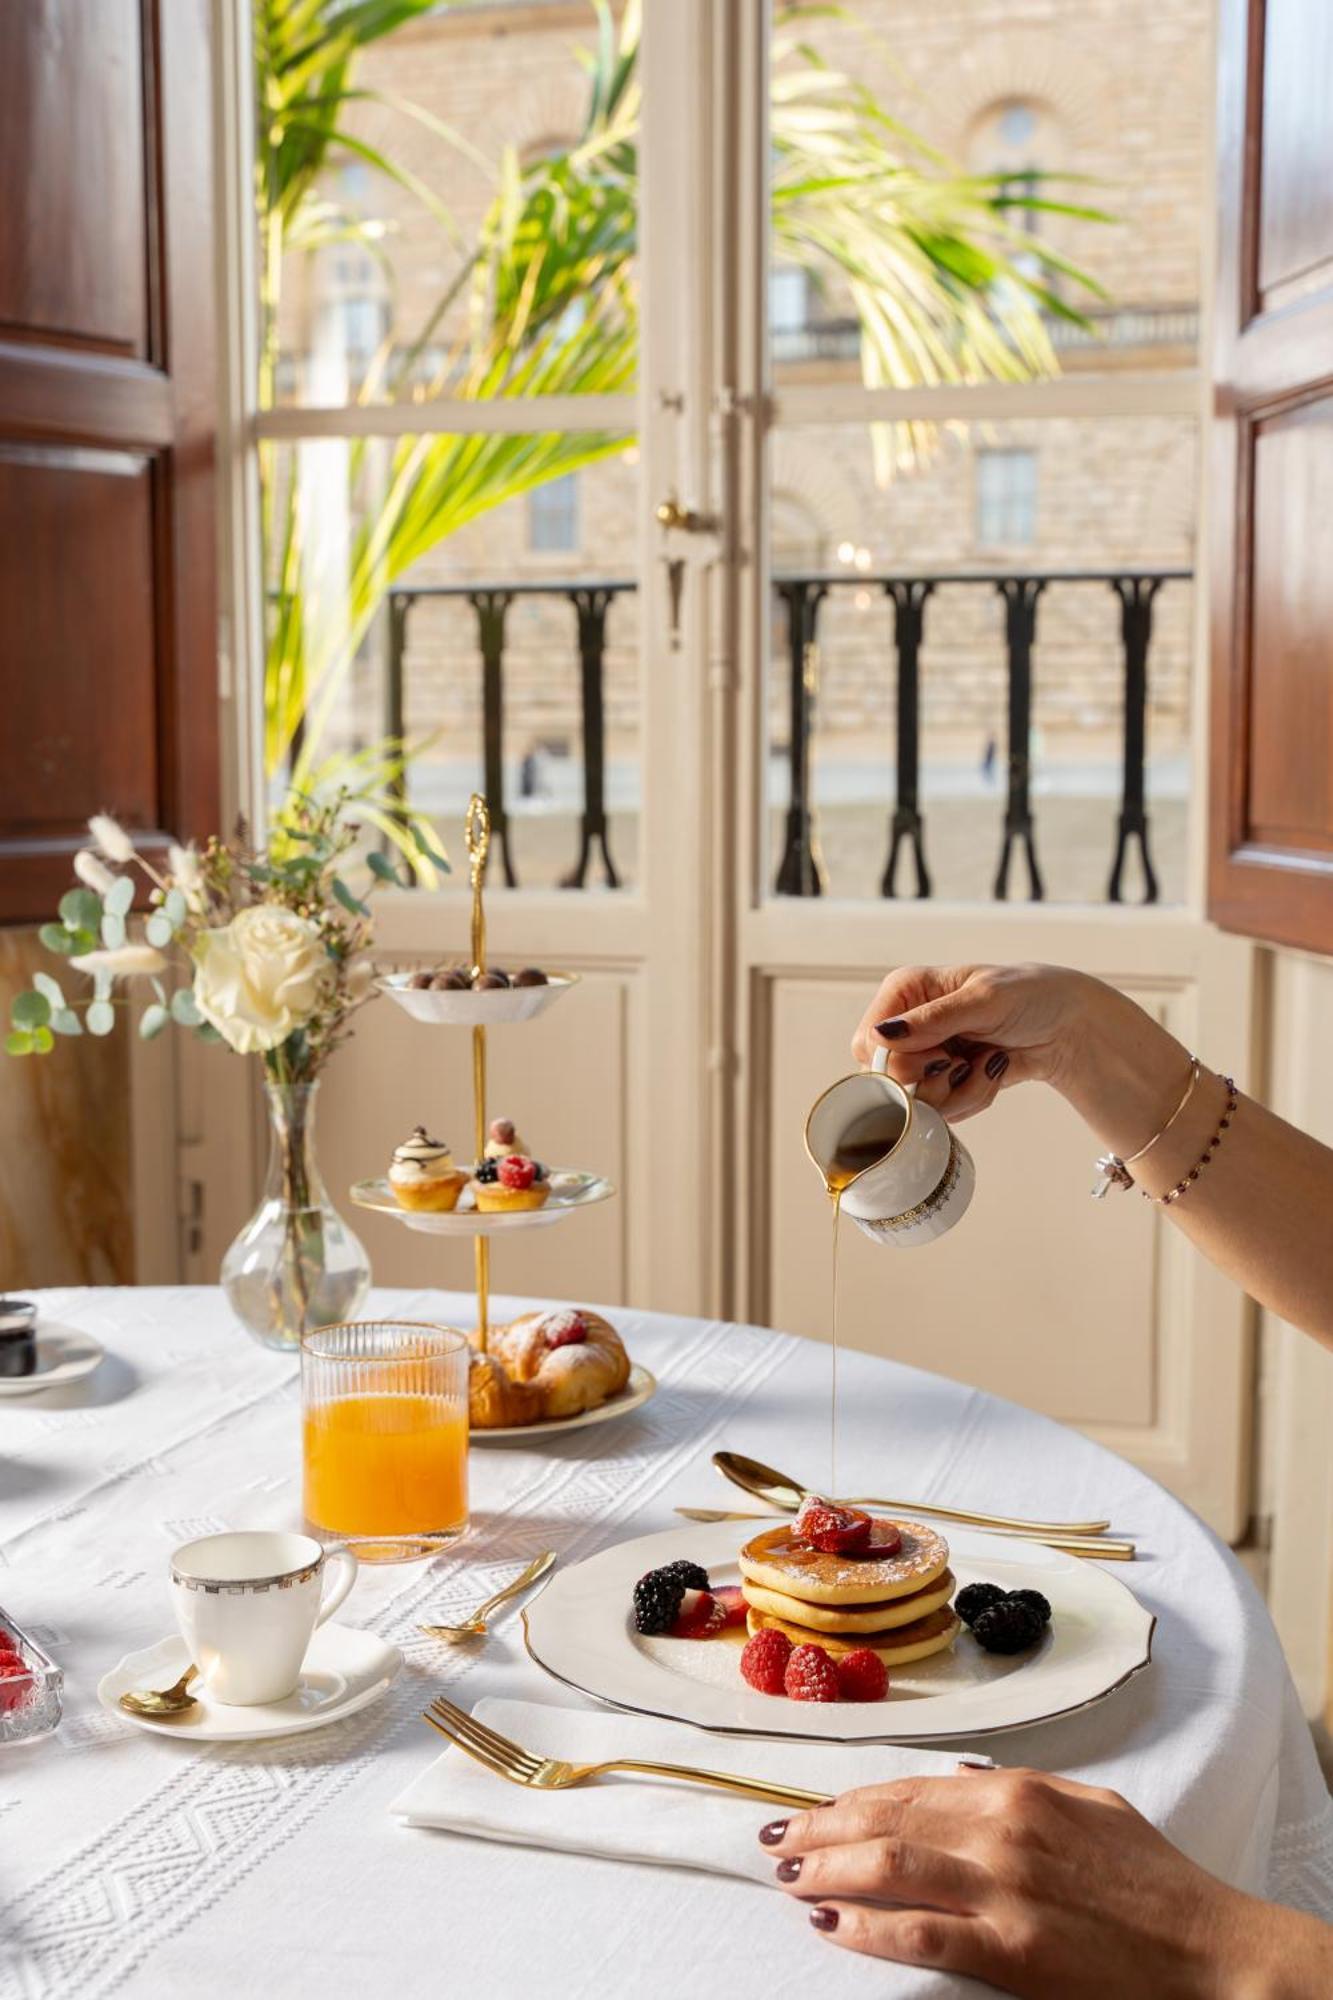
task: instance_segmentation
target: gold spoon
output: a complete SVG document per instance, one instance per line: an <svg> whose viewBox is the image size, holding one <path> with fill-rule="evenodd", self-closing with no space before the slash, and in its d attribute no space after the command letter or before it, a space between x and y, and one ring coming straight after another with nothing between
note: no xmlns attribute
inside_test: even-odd
<svg viewBox="0 0 1333 2000"><path fill-rule="evenodd" d="M1046 1537L1052 1535L1066 1537L1101 1536L1110 1525L1109 1521L1064 1522L1038 1521L950 1508L939 1504L895 1500L874 1496L845 1497L843 1504L870 1505L914 1513L924 1513L971 1525ZM712 1462L729 1480L783 1511L798 1511L808 1491L784 1473L735 1451L714 1452Z"/></svg>
<svg viewBox="0 0 1333 2000"><path fill-rule="evenodd" d="M1099 1536L1041 1534L1000 1529L987 1531L998 1541L1013 1540L1039 1544L1073 1555L1101 1561L1132 1561L1136 1559L1136 1545L1132 1541ZM782 1517L768 1514L685 1507L678 1507L674 1510L679 1516L697 1523L710 1524L726 1522L775 1520Z"/></svg>
<svg viewBox="0 0 1333 2000"><path fill-rule="evenodd" d="M177 1682L165 1690L143 1689L128 1690L118 1698L118 1706L128 1713L151 1718L166 1719L183 1714L197 1705L196 1698L185 1692L189 1683L200 1671L192 1661L187 1666Z"/></svg>
<svg viewBox="0 0 1333 2000"><path fill-rule="evenodd" d="M557 1559L555 1552L547 1551L538 1556L510 1583L479 1606L468 1621L456 1626L425 1624L418 1626L422 1632L451 1644L484 1635L487 1629L487 1618L499 1605L537 1582L553 1568Z"/></svg>

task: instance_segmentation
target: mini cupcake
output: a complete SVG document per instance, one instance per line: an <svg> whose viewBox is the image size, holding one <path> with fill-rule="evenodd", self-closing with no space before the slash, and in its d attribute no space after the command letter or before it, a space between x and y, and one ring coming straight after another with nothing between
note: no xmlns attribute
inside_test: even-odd
<svg viewBox="0 0 1333 2000"><path fill-rule="evenodd" d="M496 1161L508 1157L527 1154L527 1150L511 1119L501 1117L491 1121L484 1155L486 1159Z"/></svg>
<svg viewBox="0 0 1333 2000"><path fill-rule="evenodd" d="M512 1212L540 1209L550 1196L550 1181L544 1166L521 1153L512 1153L498 1160L488 1159L478 1163L471 1185L477 1210L481 1212Z"/></svg>
<svg viewBox="0 0 1333 2000"><path fill-rule="evenodd" d="M427 1136L424 1126L417 1125L409 1140L395 1148L388 1175L390 1187L400 1206L413 1211L448 1212L454 1210L467 1179L467 1172L455 1167L448 1145Z"/></svg>

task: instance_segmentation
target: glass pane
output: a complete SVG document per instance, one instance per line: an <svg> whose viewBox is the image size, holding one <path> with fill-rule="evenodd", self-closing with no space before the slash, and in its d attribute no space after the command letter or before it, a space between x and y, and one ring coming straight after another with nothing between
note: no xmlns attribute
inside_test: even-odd
<svg viewBox="0 0 1333 2000"><path fill-rule="evenodd" d="M830 379L894 385L1027 378L1072 370L1188 366L1196 359L1212 68L1210 10L1196 3L1173 11L1169 26L1142 0L1105 0L1093 22L1081 0L1051 0L1036 23L1007 20L1014 10L992 9L981 25L967 6L942 9L926 0L858 0L832 9L773 0L770 347L777 383ZM911 436L895 440L910 457Z"/></svg>
<svg viewBox="0 0 1333 2000"><path fill-rule="evenodd" d="M996 423L940 438L928 468L882 483L869 426L810 425L781 430L774 439L771 503L775 586L769 689L770 888L808 893L811 866L821 865L826 894L878 897L889 851L898 757L894 590L929 578L918 663L919 803L931 890L937 899L989 899L994 891L1008 804L1010 652L1001 584L1022 575L1046 580L1036 600L1031 670L1030 800L1034 843L1047 900L1097 902L1106 899L1121 807L1125 738L1126 661L1118 578L1157 572L1147 666L1145 786L1150 852L1164 902L1185 898L1192 647L1196 426L1190 418ZM821 586L813 650L797 645L798 700L793 704L792 632ZM808 726L810 826L793 823L790 807L800 800L801 715ZM897 894L917 893L910 837L898 857ZM1029 888L1022 843L1015 843L1008 895L1025 898ZM1122 887L1128 900L1144 886L1134 842ZM1148 586L1123 583L1130 598Z"/></svg>
<svg viewBox="0 0 1333 2000"><path fill-rule="evenodd" d="M487 790L496 827L490 884L523 886L632 886L638 870L641 781L637 597L632 563L638 450L603 434L478 438L435 436L370 441L320 440L263 447L268 550L268 651L266 701L270 777L275 796L290 782L353 783L387 737L409 743L404 800L427 817L456 864L463 813L472 790ZM377 842L395 804L392 796L362 816ZM562 493L553 517L539 496Z"/></svg>
<svg viewBox="0 0 1333 2000"><path fill-rule="evenodd" d="M257 10L262 403L322 406L430 398L625 392L633 389L637 342L636 273L638 80L632 9L604 42L592 7L439 6L424 0L387 7L309 8L302 0L265 0Z"/></svg>

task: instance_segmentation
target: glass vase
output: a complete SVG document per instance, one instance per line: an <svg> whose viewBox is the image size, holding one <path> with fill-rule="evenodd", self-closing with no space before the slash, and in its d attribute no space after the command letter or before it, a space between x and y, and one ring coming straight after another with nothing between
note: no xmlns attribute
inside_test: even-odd
<svg viewBox="0 0 1333 2000"><path fill-rule="evenodd" d="M258 1208L226 1252L221 1269L221 1284L237 1317L261 1344L275 1350L296 1352L305 1330L355 1318L370 1285L370 1264L361 1242L332 1206L319 1173L314 1147L315 1102L319 1086L316 1082L285 1084L266 1083L271 1141L266 1185Z"/></svg>

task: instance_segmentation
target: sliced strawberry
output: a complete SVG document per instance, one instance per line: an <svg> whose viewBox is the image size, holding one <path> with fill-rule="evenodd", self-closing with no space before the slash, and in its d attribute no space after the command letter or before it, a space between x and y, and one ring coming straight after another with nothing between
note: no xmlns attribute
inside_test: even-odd
<svg viewBox="0 0 1333 2000"><path fill-rule="evenodd" d="M871 1517L857 1509L841 1508L826 1505L803 1508L798 1520L798 1531L802 1539L817 1551L830 1554L854 1554L866 1548L870 1542L872 1525Z"/></svg>
<svg viewBox="0 0 1333 2000"><path fill-rule="evenodd" d="M744 1626L747 1618L747 1608L741 1587L737 1585L715 1587L712 1594L725 1614L724 1627Z"/></svg>
<svg viewBox="0 0 1333 2000"><path fill-rule="evenodd" d="M700 1639L709 1637L721 1630L726 1622L726 1614L710 1591L687 1589L676 1619L670 1629L671 1635L679 1638Z"/></svg>

